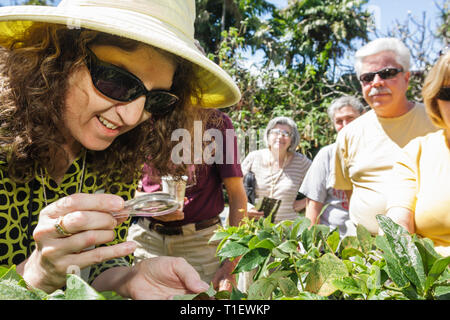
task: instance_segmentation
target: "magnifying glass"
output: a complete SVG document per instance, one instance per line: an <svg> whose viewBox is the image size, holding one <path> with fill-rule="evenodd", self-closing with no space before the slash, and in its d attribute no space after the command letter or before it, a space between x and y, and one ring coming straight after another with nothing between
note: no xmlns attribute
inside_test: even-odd
<svg viewBox="0 0 450 320"><path fill-rule="evenodd" d="M171 194L160 192L150 193L139 196L133 199L129 200L125 202L125 207L121 211L113 213L113 217L130 216L151 217L165 215L173 212L177 210L180 206L178 202L169 195Z"/></svg>

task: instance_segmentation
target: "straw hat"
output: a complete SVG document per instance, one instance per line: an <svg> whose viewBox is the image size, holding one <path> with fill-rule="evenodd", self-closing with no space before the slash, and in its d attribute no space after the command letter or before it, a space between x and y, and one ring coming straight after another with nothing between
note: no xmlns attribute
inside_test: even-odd
<svg viewBox="0 0 450 320"><path fill-rule="evenodd" d="M0 8L0 45L7 46L12 36L19 34L35 21L66 25L69 28L84 28L108 33L136 40L169 51L195 64L203 94L201 103L204 108L218 108L230 106L240 101L240 92L235 83L227 73L213 62L204 56L196 46L194 36L195 0L62 0L58 6L12 6Z"/></svg>

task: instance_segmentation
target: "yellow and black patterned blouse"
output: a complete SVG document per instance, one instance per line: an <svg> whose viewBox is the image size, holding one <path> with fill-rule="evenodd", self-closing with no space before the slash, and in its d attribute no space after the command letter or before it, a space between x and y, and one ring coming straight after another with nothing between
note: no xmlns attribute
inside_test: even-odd
<svg viewBox="0 0 450 320"><path fill-rule="evenodd" d="M83 175L82 189L82 193L95 193L105 191L105 182L98 178L95 173L89 170L89 153L87 153L84 174L83 173L83 156L81 155L71 164L62 181L59 185L45 174L43 182L38 169L34 179L27 183L16 183L8 177L5 162L0 162L0 266L8 267L12 265L18 265L28 257L35 248L35 244L32 234L37 224L40 211L45 207L45 197L46 196L48 204L66 196L77 192ZM121 258L115 259L93 266L90 271L89 282L93 281L97 275L111 267L118 266L129 266L132 261L132 255ZM117 194L125 200L131 199L134 195L137 183L130 184L119 184L109 185L109 193ZM130 218L128 220L115 228L116 235L115 240L105 245L110 245L126 241ZM45 185L45 196L43 189Z"/></svg>

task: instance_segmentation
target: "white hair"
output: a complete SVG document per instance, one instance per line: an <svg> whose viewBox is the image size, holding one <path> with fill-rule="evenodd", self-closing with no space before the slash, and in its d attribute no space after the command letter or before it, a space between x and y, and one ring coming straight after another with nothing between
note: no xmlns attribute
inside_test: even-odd
<svg viewBox="0 0 450 320"><path fill-rule="evenodd" d="M332 121L334 120L334 116L336 111L339 110L344 107L349 106L354 109L354 110L360 114L364 113L364 106L356 97L350 96L343 96L341 97L336 99L332 101L327 110L328 115L329 117Z"/></svg>
<svg viewBox="0 0 450 320"><path fill-rule="evenodd" d="M369 56L377 54L384 51L390 51L394 53L397 63L402 66L404 72L408 72L410 68L410 60L411 58L410 51L405 45L402 41L396 38L379 38L368 43L357 51L355 55L355 61L354 66L358 79L361 74L363 59Z"/></svg>
<svg viewBox="0 0 450 320"><path fill-rule="evenodd" d="M270 130L274 128L277 124L286 125L290 127L292 136L291 137L291 143L287 151L294 152L300 141L300 135L298 131L298 128L294 120L288 117L280 116L281 117L272 118L274 119L270 120L265 130L264 137L264 141L267 147L269 147L268 141L268 137Z"/></svg>

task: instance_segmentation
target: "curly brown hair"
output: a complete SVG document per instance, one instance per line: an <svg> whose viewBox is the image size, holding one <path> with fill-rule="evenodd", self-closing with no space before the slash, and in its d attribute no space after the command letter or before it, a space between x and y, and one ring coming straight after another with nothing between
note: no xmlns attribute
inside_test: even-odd
<svg viewBox="0 0 450 320"><path fill-rule="evenodd" d="M143 44L136 41L100 32L83 29L69 29L64 26L41 23L34 23L27 31L11 41L7 49L0 49L0 159L8 163L9 175L19 181L28 181L34 177L35 163L51 172L55 168L56 160L63 156L69 161L65 151L61 148L65 140L60 128L63 128L63 112L68 76L77 68L83 65L86 54L86 46L93 44L113 45L131 51ZM171 91L180 98L173 112L168 115L160 117L153 117L130 131L121 135L104 151L91 151L94 169L101 175L111 178L114 171L120 168L120 176L112 179L124 179L129 182L140 175L143 164L151 157L151 164L161 175L168 174L181 175L184 171L184 167L174 167L170 162L171 150L175 143L170 141L171 131L180 128L185 128L191 131L193 120L199 118L200 109L191 105L192 98L197 99L202 95L198 88L193 64L175 55L163 51L164 54L175 61L177 65Z"/></svg>

